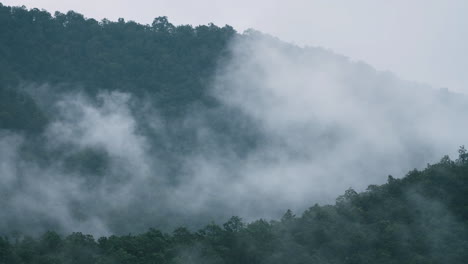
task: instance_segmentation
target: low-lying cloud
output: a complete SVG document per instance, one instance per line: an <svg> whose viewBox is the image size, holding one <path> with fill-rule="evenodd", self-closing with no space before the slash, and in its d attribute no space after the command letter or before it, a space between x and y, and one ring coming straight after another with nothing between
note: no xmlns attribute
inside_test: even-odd
<svg viewBox="0 0 468 264"><path fill-rule="evenodd" d="M238 214L246 219L277 217L287 209L302 210L315 203L329 203L350 186L360 191L370 184L383 183L389 173L400 178L408 169L424 167L426 163L437 161L442 155L450 154L467 141L466 104L463 96L413 83L399 80L389 73L377 72L367 64L354 62L319 48L298 48L252 31L232 41L231 58L221 62L210 89L211 95L222 103L216 109L194 105L188 115L176 120L166 120L150 100L119 92L102 92L93 97L82 93L63 94L43 105L54 118L40 137L40 149L47 157L30 156L31 138L9 131L0 132L0 182L2 213L0 223L0 232L11 233L17 230L30 234L50 229L66 232L81 231L100 235L142 231L149 227L172 228L178 225L197 226Z"/></svg>

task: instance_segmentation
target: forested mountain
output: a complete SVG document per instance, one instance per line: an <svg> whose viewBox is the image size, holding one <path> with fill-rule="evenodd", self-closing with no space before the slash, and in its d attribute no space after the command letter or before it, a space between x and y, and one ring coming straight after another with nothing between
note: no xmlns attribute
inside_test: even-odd
<svg viewBox="0 0 468 264"><path fill-rule="evenodd" d="M468 153L461 147L459 159L453 161L445 156L439 163L429 166L422 171L414 170L401 179L388 178L388 182L380 186L372 185L364 192L358 193L351 189L336 199L335 205L320 206L316 204L298 216L288 210L280 220L268 221L262 219L247 223L238 217L233 217L221 226L212 223L196 232L181 227L170 233L163 233L154 229L138 235L112 236L95 239L90 235L75 233L63 237L54 232L48 232L37 238L26 237L0 238L0 263L138 263L345 263L465 263L468 256L468 198Z"/></svg>
<svg viewBox="0 0 468 264"><path fill-rule="evenodd" d="M235 33L234 28L227 26L221 28L213 25L193 27L189 26L175 26L168 22L167 17L157 17L151 25L142 25L131 21L127 23L122 19L117 22L105 20L99 22L93 19L86 19L80 14L71 11L66 14L57 13L53 16L48 12L35 9L28 10L23 7L8 7L0 4L0 82L2 97L0 127L33 131L45 126L46 118L25 94L17 92L15 88L22 83L29 82L40 84L61 85L62 93L68 83L75 89L78 85L91 94L101 90L126 91L139 96L148 95L157 100L161 110L171 112L183 111L184 106L192 102L208 101L205 89L218 59L226 50L226 44Z"/></svg>
<svg viewBox="0 0 468 264"><path fill-rule="evenodd" d="M446 156L439 162L435 161L467 142L467 96L400 79L391 73L378 71L368 65L317 47L299 47L253 30L239 34L232 27L172 25L166 17L157 17L150 26L122 19L96 21L75 12L51 14L44 10L0 5L0 263L376 263L463 263L468 256L468 167L466 150L461 147L455 162ZM305 212L296 217L292 212Z"/></svg>
<svg viewBox="0 0 468 264"><path fill-rule="evenodd" d="M150 26L120 19L116 21L87 19L75 12L51 14L44 10L0 5L0 135L2 174L0 191L6 199L0 202L5 209L5 216L0 222L0 232L9 233L13 230L29 233L52 227L62 230L66 218L87 222L101 213L116 225L115 232L133 216L144 220L140 224L124 231L145 229L154 224L158 226L173 226L172 221L165 219L172 209L167 200L176 185L189 173L182 163L197 151L209 147L199 141L201 124L211 131L216 144L222 144L239 155L255 144L258 137L253 127L240 132L238 128L249 126L250 120L237 110L224 106L210 93L210 87L217 64L228 56L228 42L237 34L231 26L219 27L212 24L193 27L189 25L174 26L164 17L156 17ZM122 208L104 208L100 205L84 206L91 200L115 203L116 196L103 194L109 191L118 197L124 189L135 194L124 198L135 205L130 206L123 202L117 202L116 207L122 205L130 211L134 208L137 212L120 215ZM16 204L23 199L34 201L46 199L47 209L35 211ZM80 189L86 195L65 191L64 186ZM57 208L57 199L59 208L57 214L72 214L62 219L53 213ZM22 208L31 213L30 217L22 218ZM175 222L187 223L186 215ZM205 217L190 222L202 224ZM130 191L131 183L141 185ZM53 197L73 195L73 199ZM48 187L37 189L38 182ZM143 178L148 179L150 173L153 178L143 183ZM140 193L153 198L137 197ZM152 208L143 209L148 201ZM140 188L150 188L146 193ZM104 144L101 140L112 140ZM72 124L80 127L67 127Z"/></svg>

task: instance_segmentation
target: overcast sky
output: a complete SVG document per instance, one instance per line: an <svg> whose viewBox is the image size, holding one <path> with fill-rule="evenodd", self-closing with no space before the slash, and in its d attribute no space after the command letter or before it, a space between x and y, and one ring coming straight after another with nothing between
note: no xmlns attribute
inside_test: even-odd
<svg viewBox="0 0 468 264"><path fill-rule="evenodd" d="M79 0L0 0L4 5L24 5L30 8L36 7L46 9L51 12L72 10L97 19L107 18L113 20L121 17L143 23L150 23L156 16L168 16L170 21L175 24L205 24L212 22L220 26L228 24L240 32L248 28L253 28L299 45L320 46L327 48L356 60L362 60L381 70L390 70L405 79L427 83L437 87L444 87L461 92L468 92L468 6L468 1L464 0L293 0L286 1L266 0L241 0L233 1L211 0Z"/></svg>

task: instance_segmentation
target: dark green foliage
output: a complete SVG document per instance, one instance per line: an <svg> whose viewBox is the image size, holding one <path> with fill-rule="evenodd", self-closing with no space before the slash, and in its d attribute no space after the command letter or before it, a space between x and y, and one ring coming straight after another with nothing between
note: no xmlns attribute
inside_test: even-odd
<svg viewBox="0 0 468 264"><path fill-rule="evenodd" d="M16 256L15 248L11 245L8 239L3 237L0 237L0 264L17 263L18 263L19 260Z"/></svg>
<svg viewBox="0 0 468 264"><path fill-rule="evenodd" d="M51 85L68 84L78 85L90 94L94 94L102 90L122 91L129 92L136 96L149 96L165 115L178 115L183 114L187 106L194 102L213 104L212 99L207 95L206 88L216 64L220 58L226 55L226 44L236 34L232 27L226 26L221 28L212 24L194 27L187 25L175 26L168 22L167 17L157 17L151 25L143 25L121 19L116 22L105 20L99 22L93 19L86 19L80 14L70 11L65 14L57 12L53 15L45 11L36 9L27 10L23 7L9 7L0 5L0 128L34 131L40 130L46 124L46 119L26 94L10 90L23 83L47 84ZM61 92L65 92L67 86L63 86Z"/></svg>
<svg viewBox="0 0 468 264"><path fill-rule="evenodd" d="M4 88L3 90L0 82L0 128L12 130L19 130L34 133L42 130L47 122L47 119L43 112L39 109L35 102L24 92Z"/></svg>
<svg viewBox="0 0 468 264"><path fill-rule="evenodd" d="M48 232L38 239L26 237L12 242L5 238L0 238L0 263L142 263L328 263L464 263L468 257L468 164L464 159L464 148L460 148L460 155L456 162L444 157L439 163L429 166L423 171L413 170L400 180L389 176L387 183L381 186L371 185L367 191L359 193L350 189L337 199L335 205L314 205L298 217L288 210L280 221L259 220L246 224L238 217L233 217L221 226L211 223L196 233L184 228L178 228L170 235L151 228L146 234L103 237L96 241L89 235L74 233L64 238L53 232Z"/></svg>
<svg viewBox="0 0 468 264"><path fill-rule="evenodd" d="M106 169L108 161L108 157L106 152L102 150L98 149L93 149L89 148L72 154L65 159L65 165L66 169L73 171L78 171L82 174L87 175L99 175L104 173Z"/></svg>

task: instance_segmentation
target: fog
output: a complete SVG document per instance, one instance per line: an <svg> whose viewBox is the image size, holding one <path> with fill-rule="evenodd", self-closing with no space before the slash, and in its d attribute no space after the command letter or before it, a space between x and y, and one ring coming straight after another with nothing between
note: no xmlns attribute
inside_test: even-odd
<svg viewBox="0 0 468 264"><path fill-rule="evenodd" d="M220 62L209 89L221 105L215 109L194 105L187 115L177 120L165 120L152 101L127 93L103 91L96 96L87 95L83 91L70 94L56 93L57 89L46 84L28 84L21 88L29 92L53 119L40 137L33 140L27 135L4 131L0 132L0 182L2 213L0 232L36 233L51 229L67 232L78 231L100 235L143 231L151 226L168 230L182 224L195 228L210 221L222 221L235 214L247 220L278 217L289 208L299 212L316 203L334 203L334 199L350 187L362 192L368 185L384 183L389 174L401 178L409 169L425 167L427 163L437 162L444 154L454 154L459 146L467 142L468 125L464 120L468 111L464 95L398 79L391 73L377 71L370 66L320 48L300 48L251 30L234 39L230 46L231 58ZM35 140L46 157L29 156L27 149ZM80 166L82 159L96 164L92 171ZM227 130L217 129L217 121L227 126Z"/></svg>

